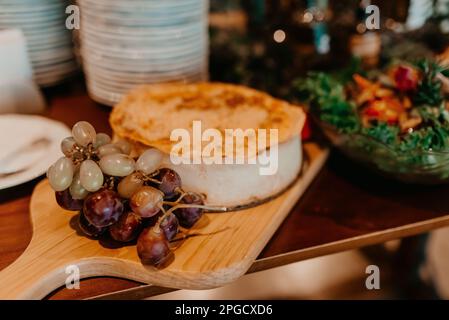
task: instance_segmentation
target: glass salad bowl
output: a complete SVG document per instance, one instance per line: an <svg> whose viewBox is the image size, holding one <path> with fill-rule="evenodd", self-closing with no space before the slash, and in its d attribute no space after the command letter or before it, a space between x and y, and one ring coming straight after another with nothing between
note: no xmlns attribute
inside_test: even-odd
<svg viewBox="0 0 449 320"><path fill-rule="evenodd" d="M441 184L449 182L449 152L415 150L406 152L394 149L387 145L369 136L358 133L350 134L342 133L332 126L321 121L317 121L331 143L349 158L373 169L382 175L396 179L404 182L418 184Z"/></svg>

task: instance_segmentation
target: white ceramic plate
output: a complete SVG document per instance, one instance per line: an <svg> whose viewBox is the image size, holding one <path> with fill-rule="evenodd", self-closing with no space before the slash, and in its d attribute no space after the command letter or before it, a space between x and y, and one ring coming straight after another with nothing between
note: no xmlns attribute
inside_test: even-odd
<svg viewBox="0 0 449 320"><path fill-rule="evenodd" d="M168 75L163 75L142 81L138 82L134 81L135 82L119 81L121 82L113 81L106 77L101 76L97 73L92 73L86 72L86 75L89 79L91 81L98 85L102 86L111 90L116 90L119 92L127 92L133 88L140 85L144 84L164 82L172 82L181 81L198 77L198 75L204 72L203 70L199 70L189 73L184 74Z"/></svg>
<svg viewBox="0 0 449 320"><path fill-rule="evenodd" d="M22 25L35 24L42 24L49 23L55 20L60 20L63 18L68 17L63 15L58 11L52 12L47 12L46 15L38 16L30 16L17 14L13 14L7 15L0 12L0 19L1 23L10 24L18 24Z"/></svg>
<svg viewBox="0 0 449 320"><path fill-rule="evenodd" d="M102 104L109 106L113 106L120 101L123 95L123 94L115 92L105 91L101 89L96 88L94 85L88 85L87 88L89 96L94 100Z"/></svg>
<svg viewBox="0 0 449 320"><path fill-rule="evenodd" d="M128 12L130 8L135 8L137 7L142 10L148 10L161 8L165 8L169 6L173 8L195 5L200 1L196 0L166 0L162 1L158 0L145 0L139 1L133 0L131 6L128 1L124 2L121 0L117 1L111 0L77 0L78 4L82 6L86 6L102 8L114 10L118 10ZM205 0L201 0L201 2L207 4Z"/></svg>
<svg viewBox="0 0 449 320"><path fill-rule="evenodd" d="M71 38L67 37L68 38L56 39L56 41L51 42L38 42L30 43L30 41L27 41L28 46L28 50L31 52L36 52L54 49L65 48L70 48L73 46Z"/></svg>
<svg viewBox="0 0 449 320"><path fill-rule="evenodd" d="M204 45L205 42L208 42L202 34L197 34L196 37L189 37L188 41L184 41L184 39L172 39L164 43L160 42L151 44L152 43L148 43L137 45L132 45L121 43L114 42L107 44L97 41L92 37L88 36L86 37L82 36L83 42L83 46L101 50L105 51L122 52L128 52L132 55L134 52L141 53L153 53L157 54L163 52L183 51L191 49L193 47Z"/></svg>
<svg viewBox="0 0 449 320"><path fill-rule="evenodd" d="M45 12L57 10L59 9L63 11L64 9L64 1L61 2L57 1L57 2L45 4L37 4L30 2L26 3L22 3L6 4L0 3L0 12L4 13L8 13L15 14L13 13L23 14L30 13L31 15L35 15L44 14Z"/></svg>
<svg viewBox="0 0 449 320"><path fill-rule="evenodd" d="M207 33L208 0L134 0L130 1L114 0L78 0L81 10L81 21L83 28L79 31L77 39L77 52L82 58L88 91L93 99L105 104L111 105L117 102L126 92L138 85L148 83L181 81L194 82L207 78L206 65L209 49Z"/></svg>
<svg viewBox="0 0 449 320"><path fill-rule="evenodd" d="M190 64L179 65L176 69L170 69L163 67L165 66L159 67L157 65L151 66L144 66L139 70L136 68L129 68L121 70L105 65L93 64L89 62L85 62L83 65L83 69L91 73L98 73L110 79L110 80L119 82L123 80L132 82L148 80L162 76L171 76L182 75L186 73L191 73L202 69L209 63L203 59L192 60Z"/></svg>
<svg viewBox="0 0 449 320"><path fill-rule="evenodd" d="M152 40L162 41L166 39L169 41L178 37L193 36L203 35L207 31L207 27L205 24L197 23L195 25L187 26L180 28L178 26L174 27L154 28L136 28L132 29L123 27L111 27L105 28L100 25L89 25L88 23L79 31L82 33L86 32L96 35L94 36L104 37L118 41L137 40L135 41L142 40L144 44L146 40Z"/></svg>
<svg viewBox="0 0 449 320"><path fill-rule="evenodd" d="M75 72L79 70L78 69L77 65L73 65L71 68L67 68L62 70L56 70L51 72L39 73L35 73L33 77L34 80L39 84L57 82L55 81L62 80L66 78L67 78Z"/></svg>
<svg viewBox="0 0 449 320"><path fill-rule="evenodd" d="M59 43L66 42L69 46L71 43L71 39L70 34L68 34L64 32L59 32L61 33L50 35L41 34L37 35L33 35L25 33L24 34L27 40L27 43L29 47L55 46Z"/></svg>
<svg viewBox="0 0 449 320"><path fill-rule="evenodd" d="M78 64L72 59L68 59L70 60L62 60L55 63L54 64L36 65L33 68L34 73L37 74L42 74L58 72L67 72L73 69Z"/></svg>
<svg viewBox="0 0 449 320"><path fill-rule="evenodd" d="M190 43L194 42L203 37L203 32L198 32L190 34L180 32L162 37L132 37L128 36L124 37L118 37L99 32L97 32L84 28L79 34L80 40L89 42L96 41L99 45L106 46L112 43L117 46L137 47L147 47L151 46L168 47L172 47L186 42Z"/></svg>
<svg viewBox="0 0 449 320"><path fill-rule="evenodd" d="M86 78L86 83L95 91L111 94L114 93L123 94L127 94L129 91L138 86L135 84L131 84L126 87L114 84L115 85L108 84L97 78L93 79L87 75ZM203 81L205 77L201 76L205 73L203 72L198 72L197 74L189 76L183 77L177 77L172 79L168 79L150 82L148 80L147 84L155 83L186 82L184 83Z"/></svg>
<svg viewBox="0 0 449 320"><path fill-rule="evenodd" d="M178 70L182 70L187 66L197 65L207 60L207 52L193 59L182 61L177 62L179 63L162 63L155 61L152 63L144 63L146 62L138 63L142 61L142 60L133 61L133 63L125 64L121 61L117 60L95 59L85 60L83 64L88 68L94 68L104 70L107 72L110 71L120 76L125 75L129 75L133 76L136 74L142 73L145 74L151 72L172 72Z"/></svg>
<svg viewBox="0 0 449 320"><path fill-rule="evenodd" d="M66 81L71 77L75 75L78 71L78 69L74 69L73 71L69 73L65 73L61 75L50 76L46 75L42 78L34 77L35 82L41 87L48 87L56 85L62 83Z"/></svg>
<svg viewBox="0 0 449 320"><path fill-rule="evenodd" d="M88 10L83 11L82 16L83 21L89 22L93 24L97 24L107 26L139 27L159 27L185 24L185 23L197 21L201 19L206 12L195 10L196 9L182 14L174 15L148 17L144 17L139 19L125 19L117 17L113 18L102 13L101 18L100 18L94 12L86 11Z"/></svg>
<svg viewBox="0 0 449 320"><path fill-rule="evenodd" d="M90 97L96 101L105 105L113 106L120 101L124 94L126 94L129 90L120 91L116 89L112 90L109 88L103 88L103 85L97 82L93 82L87 77L87 86L88 92ZM208 77L206 72L190 79L184 79L185 82L189 83L194 82L207 81ZM182 82L182 79L177 79L176 83L177 82Z"/></svg>
<svg viewBox="0 0 449 320"><path fill-rule="evenodd" d="M96 32L104 33L118 37L125 37L129 36L134 37L163 37L168 35L177 34L181 32L185 33L188 32L203 32L205 24L202 20L190 22L182 25L172 25L160 27L141 27L143 26L134 27L115 25L111 25L105 26L101 24L97 23L93 23L93 24L88 21L84 24L83 16L81 16L81 23L83 24L83 28L79 29L82 31L84 27Z"/></svg>
<svg viewBox="0 0 449 320"><path fill-rule="evenodd" d="M120 53L105 49L93 48L86 46L81 46L81 51L83 55L92 56L96 56L100 58L107 59L113 59L127 61L123 57L128 57L128 60L141 59L153 62L157 62L162 64L167 63L175 63L179 61L191 60L199 56L203 56L207 49L209 45L205 44L202 45L200 43L197 47L193 47L187 50L183 51L174 51L166 52L164 55L163 52L155 53L151 53L132 51L124 51ZM127 56L124 54L129 54Z"/></svg>
<svg viewBox="0 0 449 320"><path fill-rule="evenodd" d="M2 151L0 158L0 172L4 172L12 168L26 167L27 168L19 173L3 177L0 175L0 190L19 185L32 180L44 174L47 170L49 166L62 156L60 149L60 141L66 137L71 135L69 128L59 122L40 116L8 114L6 115L0 115L0 128L2 128L2 133L0 136L0 148ZM4 160L8 151L16 150L18 146L25 145L42 137L48 139L49 143L39 148L27 148L26 151L18 152L12 157L8 157Z"/></svg>

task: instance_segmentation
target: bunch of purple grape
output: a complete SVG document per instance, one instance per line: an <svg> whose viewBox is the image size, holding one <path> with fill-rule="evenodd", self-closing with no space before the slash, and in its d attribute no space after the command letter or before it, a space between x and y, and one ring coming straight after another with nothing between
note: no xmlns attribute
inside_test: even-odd
<svg viewBox="0 0 449 320"><path fill-rule="evenodd" d="M128 142L121 140L113 143L107 134L97 133L92 125L84 121L75 124L72 129L72 137L65 138L60 145L64 156L48 169L47 176L50 184L55 193L57 203L66 210L80 211L79 227L86 235L95 238L108 235L114 240L125 243L137 240L137 250L142 263L157 266L164 266L174 255L169 241L174 240L181 227L190 228L201 218L204 209L215 209L204 205L204 197L196 193L183 191L180 177L173 169L161 168L163 156L157 149L148 149L136 160L130 157L131 146Z"/></svg>

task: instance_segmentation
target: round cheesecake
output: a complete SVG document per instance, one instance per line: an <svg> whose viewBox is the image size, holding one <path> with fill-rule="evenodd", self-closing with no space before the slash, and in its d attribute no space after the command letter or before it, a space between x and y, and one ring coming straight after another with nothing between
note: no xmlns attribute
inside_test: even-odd
<svg viewBox="0 0 449 320"><path fill-rule="evenodd" d="M247 87L220 83L202 83L198 84L170 84L142 86L129 93L114 109L109 119L116 138L125 139L133 145L133 155L137 156L150 147L156 148L164 154L162 166L174 169L181 177L184 189L205 194L207 204L230 207L250 206L266 200L285 190L297 177L300 171L302 162L302 152L300 134L305 118L301 108ZM198 140L199 133L203 139L208 129L214 130L219 143L206 139ZM249 133L241 140L239 145L236 139L229 139L228 131ZM208 146L216 146L223 161L212 161L219 158L216 153L208 154L204 152ZM180 140L173 139L181 136L189 137L186 149L179 150ZM230 151L225 148L229 143L234 144ZM272 131L276 136L268 136ZM199 124L202 132L197 131ZM180 135L173 134L177 132L184 133Z"/></svg>

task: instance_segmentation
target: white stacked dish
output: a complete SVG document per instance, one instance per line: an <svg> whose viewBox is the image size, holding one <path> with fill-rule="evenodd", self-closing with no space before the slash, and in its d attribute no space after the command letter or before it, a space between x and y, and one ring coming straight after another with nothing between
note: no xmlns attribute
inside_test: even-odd
<svg viewBox="0 0 449 320"><path fill-rule="evenodd" d="M34 80L41 86L48 86L56 84L64 80L75 72L78 67L74 57L72 41L71 31L66 28L66 20L67 16L65 12L66 8L70 3L70 1L60 0L0 0L0 29L21 29L27 41L28 54L32 64L34 76Z"/></svg>
<svg viewBox="0 0 449 320"><path fill-rule="evenodd" d="M79 51L81 56L89 94L95 100L107 105L113 105L119 101L123 95L134 87L141 84L168 82L194 82L207 80L208 72L208 0L77 0L81 13L81 27L78 34Z"/></svg>

